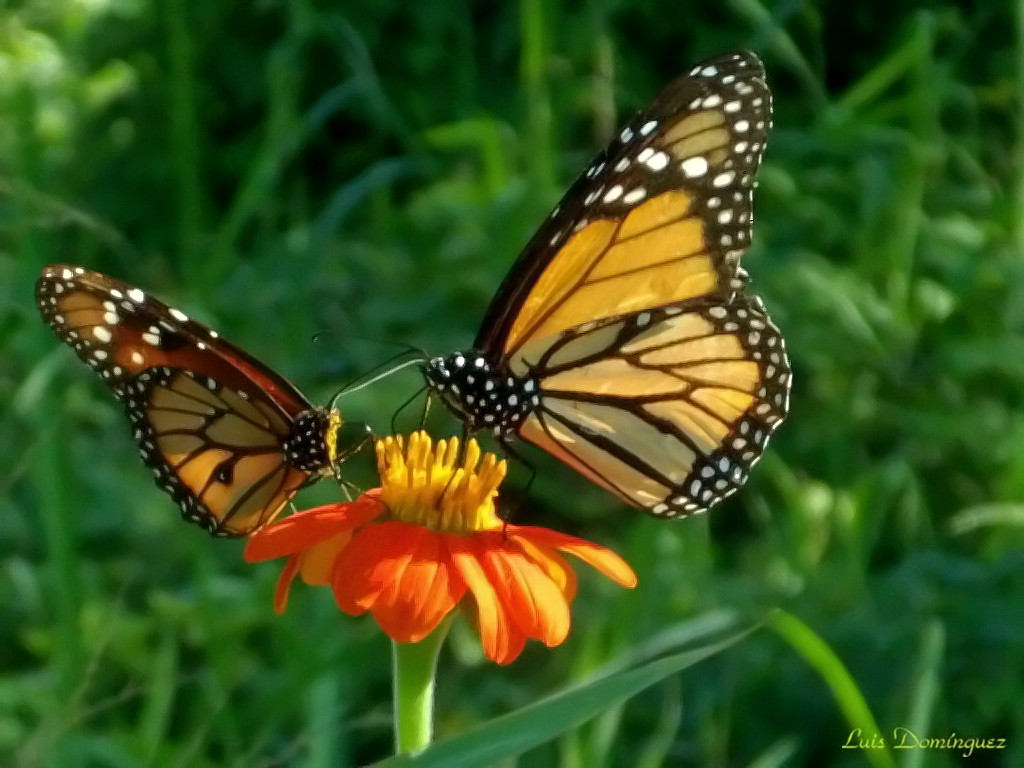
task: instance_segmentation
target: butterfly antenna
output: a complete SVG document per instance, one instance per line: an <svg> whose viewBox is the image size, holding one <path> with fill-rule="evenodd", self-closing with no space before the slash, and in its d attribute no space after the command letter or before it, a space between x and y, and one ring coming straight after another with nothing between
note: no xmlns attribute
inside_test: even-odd
<svg viewBox="0 0 1024 768"><path fill-rule="evenodd" d="M429 358L423 350L411 349L393 357L384 363L357 378L337 391L330 401L330 406L334 408L337 402L342 396L359 391L405 368L415 365L420 365ZM414 355L410 359L406 359L401 362L394 362L406 358L410 355Z"/></svg>
<svg viewBox="0 0 1024 768"><path fill-rule="evenodd" d="M311 339L314 344L319 343L329 336L340 336L348 340L358 340L364 342L382 345L392 346L402 348L403 352L398 353L395 357L400 357L407 353L417 353L425 357L429 357L425 351L417 347L406 342L381 339L346 333L336 329L327 329L313 334Z"/></svg>

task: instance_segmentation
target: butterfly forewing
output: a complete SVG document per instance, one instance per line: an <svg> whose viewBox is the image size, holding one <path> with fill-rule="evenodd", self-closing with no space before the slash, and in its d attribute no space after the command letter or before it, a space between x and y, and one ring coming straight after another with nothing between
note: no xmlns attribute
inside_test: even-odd
<svg viewBox="0 0 1024 768"><path fill-rule="evenodd" d="M636 114L582 174L525 249L490 306L475 346L489 356L514 356L521 345L594 320L636 312L705 295L727 297L742 289L746 278L738 262L749 246L752 222L751 193L771 124L771 99L760 60L752 53L741 51L704 62L668 86L651 105Z"/></svg>
<svg viewBox="0 0 1024 768"><path fill-rule="evenodd" d="M83 362L93 367L104 381L114 390L144 370L164 366L188 369L237 389L257 389L285 413L295 415L310 408L307 399L289 382L214 331L139 289L102 274L67 265L51 265L44 269L37 283L36 296L41 314L61 341L72 347Z"/></svg>
<svg viewBox="0 0 1024 768"><path fill-rule="evenodd" d="M78 267L56 265L45 268L37 284L36 295L40 312L55 334L101 377L125 407L142 458L154 474L157 484L175 499L185 517L222 536L249 533L274 517L300 486L312 476L325 472L329 464L324 438L332 418L325 410L313 408L301 393L286 380L212 330L132 286Z"/></svg>

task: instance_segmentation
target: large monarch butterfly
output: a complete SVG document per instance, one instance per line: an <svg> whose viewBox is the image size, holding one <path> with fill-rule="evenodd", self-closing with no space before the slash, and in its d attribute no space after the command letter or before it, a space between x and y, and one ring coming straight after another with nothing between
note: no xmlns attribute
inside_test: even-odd
<svg viewBox="0 0 1024 768"><path fill-rule="evenodd" d="M325 476L348 455L339 453L338 434L343 422L338 410L312 406L292 384L212 330L130 285L80 267L53 264L44 269L36 285L36 300L43 318L61 340L98 373L125 408L144 463L153 471L157 485L171 495L180 508L183 518L203 526L216 536L241 536L271 521L303 484Z"/></svg>
<svg viewBox="0 0 1024 768"><path fill-rule="evenodd" d="M762 63L754 53L738 51L702 62L665 88L654 102L634 116L574 183L518 259L490 305L472 350L426 360L422 368L428 385L471 430L492 429L504 443L518 435L544 449L628 503L658 516L675 517L704 511L741 487L772 433L787 413L791 374L782 336L757 297L745 294L747 274L739 263L752 234L752 190L770 127L771 99Z"/></svg>

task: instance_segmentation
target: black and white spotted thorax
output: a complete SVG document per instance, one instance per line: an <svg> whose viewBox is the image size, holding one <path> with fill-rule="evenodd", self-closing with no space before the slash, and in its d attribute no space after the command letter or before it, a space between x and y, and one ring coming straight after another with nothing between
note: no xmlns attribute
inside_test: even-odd
<svg viewBox="0 0 1024 768"><path fill-rule="evenodd" d="M476 351L455 353L445 357L436 357L424 362L423 371L428 386L439 395L450 409L463 420L470 430L491 429L498 437L512 437L519 426L540 403L536 379L515 376L493 368L488 360Z"/></svg>
<svg viewBox="0 0 1024 768"><path fill-rule="evenodd" d="M331 412L321 407L300 413L296 418L289 436L282 445L283 452L289 465L297 469L314 474L328 469L332 464L328 442L337 426L333 423Z"/></svg>

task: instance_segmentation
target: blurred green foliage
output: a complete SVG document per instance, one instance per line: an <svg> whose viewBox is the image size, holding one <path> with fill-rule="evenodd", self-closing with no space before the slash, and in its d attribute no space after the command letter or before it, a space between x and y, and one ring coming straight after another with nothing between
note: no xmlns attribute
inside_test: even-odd
<svg viewBox="0 0 1024 768"><path fill-rule="evenodd" d="M639 517L536 451L526 450L539 471L527 497L520 467L507 494L521 517L576 531L620 550L640 573L640 588L628 595L584 575L571 640L554 651L532 648L509 670L485 663L470 632L457 630L442 661L437 724L442 737L534 701L682 622L724 610L760 618L779 605L791 616L521 758L525 765L887 765L888 755L843 749L859 711L869 711L886 739L898 725L923 735L1007 738L1007 749L974 753L972 765L1024 765L1024 141L1024 20L1020 4L894 3L705 2L332 3L303 0L204 3L181 0L31 0L0 5L0 498L0 763L29 766L335 766L370 762L390 753L388 643L369 621L340 617L326 591L298 588L285 617L270 612L276 568L243 566L238 543L211 540L184 524L138 463L117 404L37 319L31 285L46 262L81 263L143 287L203 319L298 383L319 402L408 344L439 354L466 345L507 267L559 195L625 115L698 58L743 46L762 53L775 95L776 125L759 185L751 283L786 334L794 370L792 412L746 490L704 519L671 524ZM395 409L420 386L412 372L341 400L347 414L388 432ZM899 766L958 766L957 750L893 751Z"/></svg>

